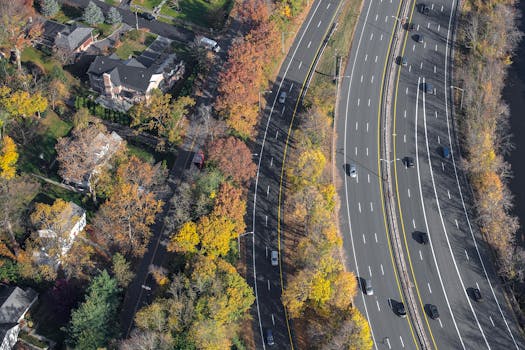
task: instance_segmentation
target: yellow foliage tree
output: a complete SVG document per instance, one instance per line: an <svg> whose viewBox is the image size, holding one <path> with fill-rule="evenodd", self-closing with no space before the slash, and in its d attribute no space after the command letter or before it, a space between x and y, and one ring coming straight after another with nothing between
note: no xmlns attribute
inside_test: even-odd
<svg viewBox="0 0 525 350"><path fill-rule="evenodd" d="M16 163L18 159L18 155L16 145L12 139L8 136L5 136L2 141L2 146L0 150L0 177L9 180L13 178L16 174Z"/></svg>
<svg viewBox="0 0 525 350"><path fill-rule="evenodd" d="M347 310L351 306L353 298L357 292L357 280L355 276L352 272L344 271L340 271L335 277L333 283L332 294L330 298L330 304L338 309L343 310Z"/></svg>
<svg viewBox="0 0 525 350"><path fill-rule="evenodd" d="M322 307L329 300L332 293L332 288L330 280L321 272L317 272L312 279L311 287L309 295L309 299L311 299L318 307Z"/></svg>
<svg viewBox="0 0 525 350"><path fill-rule="evenodd" d="M321 150L318 149L304 150L291 164L288 170L290 181L298 190L311 183L316 183L319 179L326 164L326 158Z"/></svg>
<svg viewBox="0 0 525 350"><path fill-rule="evenodd" d="M235 224L229 219L225 217L215 216L204 216L199 222L197 226L197 230L201 243L201 248L203 253L213 257L224 256L229 253L231 240L235 237Z"/></svg>
<svg viewBox="0 0 525 350"><path fill-rule="evenodd" d="M47 99L39 92L31 94L26 91L20 90L12 92L9 88L0 91L0 105L11 115L17 117L19 116L26 117L33 115L38 112L42 112L46 110L48 105Z"/></svg>
<svg viewBox="0 0 525 350"><path fill-rule="evenodd" d="M371 336L370 326L364 316L354 307L351 314L352 321L354 322L355 329L351 337L349 350L370 350L373 346L373 342Z"/></svg>
<svg viewBox="0 0 525 350"><path fill-rule="evenodd" d="M174 252L185 253L193 253L197 251L197 246L200 241L199 237L197 233L197 226L194 222L190 221L183 225L179 231L171 237L170 241L167 247L168 251Z"/></svg>

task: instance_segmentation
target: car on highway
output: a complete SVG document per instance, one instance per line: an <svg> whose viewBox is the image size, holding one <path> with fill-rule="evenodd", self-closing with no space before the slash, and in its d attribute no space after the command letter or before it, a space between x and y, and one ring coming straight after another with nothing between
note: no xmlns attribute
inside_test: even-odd
<svg viewBox="0 0 525 350"><path fill-rule="evenodd" d="M273 266L277 266L279 265L278 258L278 252L274 250L272 251L271 252L271 265Z"/></svg>
<svg viewBox="0 0 525 350"><path fill-rule="evenodd" d="M472 295L473 299L477 302L479 302L483 300L483 298L481 294L479 289L477 288L473 288L472 291Z"/></svg>
<svg viewBox="0 0 525 350"><path fill-rule="evenodd" d="M372 281L368 279L364 279L364 284L363 288L366 295L373 295L374 293L373 288L371 282Z"/></svg>
<svg viewBox="0 0 525 350"><path fill-rule="evenodd" d="M435 319L439 318L439 312L437 308L438 307L432 304L429 304L428 307L428 311L430 318Z"/></svg>
<svg viewBox="0 0 525 350"><path fill-rule="evenodd" d="M413 168L415 165L414 158L408 156L403 159L403 162L407 168Z"/></svg>
<svg viewBox="0 0 525 350"><path fill-rule="evenodd" d="M403 56L398 56L397 60L397 64L403 66L407 66L407 58Z"/></svg>
<svg viewBox="0 0 525 350"><path fill-rule="evenodd" d="M415 24L410 22L408 22L405 24L405 28L407 31L411 31L415 29Z"/></svg>
<svg viewBox="0 0 525 350"><path fill-rule="evenodd" d="M421 232L420 231L419 236L420 243L425 245L429 243L429 239L428 234L427 232Z"/></svg>
<svg viewBox="0 0 525 350"><path fill-rule="evenodd" d="M279 103L284 104L287 96L287 93L284 91L283 90L280 94L279 99Z"/></svg>
<svg viewBox="0 0 525 350"><path fill-rule="evenodd" d="M357 176L357 172L356 165L354 164L350 164L349 169L349 176L352 178L356 178Z"/></svg>
<svg viewBox="0 0 525 350"><path fill-rule="evenodd" d="M419 4L418 7L418 9L421 14L428 15L430 14L430 8L425 4Z"/></svg>
<svg viewBox="0 0 525 350"><path fill-rule="evenodd" d="M156 17L152 14L148 12L142 12L144 13L140 13L139 16L147 20L151 21L156 19Z"/></svg>
<svg viewBox="0 0 525 350"><path fill-rule="evenodd" d="M272 330L271 329L267 329L266 334L266 341L268 346L272 346L275 345L273 334Z"/></svg>
<svg viewBox="0 0 525 350"><path fill-rule="evenodd" d="M426 82L424 86L425 93L430 94L434 94L434 88L432 83L428 82Z"/></svg>
<svg viewBox="0 0 525 350"><path fill-rule="evenodd" d="M406 310L404 304L405 303L400 302L398 303L397 303L395 312L396 312L397 315L402 318L406 318L407 316Z"/></svg>
<svg viewBox="0 0 525 350"><path fill-rule="evenodd" d="M416 34L414 37L415 41L419 43L423 43L424 41L424 36L421 34Z"/></svg>
<svg viewBox="0 0 525 350"><path fill-rule="evenodd" d="M448 147L444 146L441 149L442 157L446 159L449 159L450 157L450 149Z"/></svg>

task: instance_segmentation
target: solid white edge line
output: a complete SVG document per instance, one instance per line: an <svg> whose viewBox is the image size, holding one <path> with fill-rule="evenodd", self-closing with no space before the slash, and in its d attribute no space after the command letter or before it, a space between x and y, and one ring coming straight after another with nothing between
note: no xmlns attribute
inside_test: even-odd
<svg viewBox="0 0 525 350"><path fill-rule="evenodd" d="M452 320L460 341L463 348L465 350L466 348L461 335L453 312L444 285L438 265L437 260L433 246L432 240L428 223L423 197L421 182L419 161L418 140L417 127L418 129L418 112L419 92L420 90L418 87L416 95L415 125L415 134L416 156L416 165L420 198L425 226L429 240L429 244L431 249L433 259L436 269L440 283L441 288L448 308L451 314ZM421 79L419 76L417 86L419 87Z"/></svg>
<svg viewBox="0 0 525 350"><path fill-rule="evenodd" d="M452 260L454 266L462 288L465 297L473 315L487 347L489 350L491 349L490 345L480 324L476 313L473 307L470 299L466 291L466 288L462 278L451 246L443 216L438 196L433 172L432 163L430 155L428 137L426 121L426 103L425 98L426 94L423 92L423 114L425 137L427 155L431 178L438 211L440 219ZM425 79L423 77L423 84L425 83Z"/></svg>
<svg viewBox="0 0 525 350"><path fill-rule="evenodd" d="M280 91L288 71L306 32L319 7L321 2L318 2L300 37L298 42L285 70L283 77L282 77L269 114L259 154L259 158L255 182L252 221L252 257L254 281L254 288L256 300L256 307L263 350L266 349L262 325L260 309L258 298L257 278L255 252L255 233L256 211L258 183L260 171L263 155L265 143L271 120L271 117Z"/></svg>
<svg viewBox="0 0 525 350"><path fill-rule="evenodd" d="M450 30L452 14L456 12L455 5L454 7L455 0L452 3L451 15L449 20L446 43L444 83L445 87L445 108L450 151L456 180L462 204L465 215L471 236L486 279L496 304L512 340L517 350L520 349L514 337L498 300L496 296L482 258L476 240L465 204L459 179L453 150L452 143L449 119L449 112L448 101L449 91L447 88L448 56L449 54Z"/></svg>

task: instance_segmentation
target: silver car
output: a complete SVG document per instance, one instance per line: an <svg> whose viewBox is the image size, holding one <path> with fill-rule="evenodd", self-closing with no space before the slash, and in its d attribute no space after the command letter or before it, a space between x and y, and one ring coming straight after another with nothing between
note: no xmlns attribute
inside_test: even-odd
<svg viewBox="0 0 525 350"><path fill-rule="evenodd" d="M273 266L277 266L279 265L278 258L278 252L274 250L275 251L271 251L271 265Z"/></svg>
<svg viewBox="0 0 525 350"><path fill-rule="evenodd" d="M364 282L365 286L364 284L365 294L368 295L373 295L374 293L372 285L370 280L369 279L365 279Z"/></svg>
<svg viewBox="0 0 525 350"><path fill-rule="evenodd" d="M284 91L283 90L280 94L279 99L279 103L284 104L287 96L287 93Z"/></svg>
<svg viewBox="0 0 525 350"><path fill-rule="evenodd" d="M356 178L357 176L357 172L356 165L354 164L350 164L349 172L349 176L353 178Z"/></svg>

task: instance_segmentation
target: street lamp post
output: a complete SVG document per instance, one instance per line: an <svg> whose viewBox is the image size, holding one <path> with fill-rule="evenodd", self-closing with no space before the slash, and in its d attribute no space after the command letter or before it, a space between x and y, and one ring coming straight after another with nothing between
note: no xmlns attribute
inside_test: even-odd
<svg viewBox="0 0 525 350"><path fill-rule="evenodd" d="M259 112L261 109L261 95L267 93L272 93L272 90L266 90L262 91L259 91Z"/></svg>
<svg viewBox="0 0 525 350"><path fill-rule="evenodd" d="M451 85L450 87L453 89L457 89L457 90L461 91L461 92L460 109L462 110L463 101L464 89Z"/></svg>
<svg viewBox="0 0 525 350"><path fill-rule="evenodd" d="M238 237L238 249L239 259L240 257L240 238L246 235L252 234L255 232L251 231L250 232L246 232L242 234L241 233Z"/></svg>

